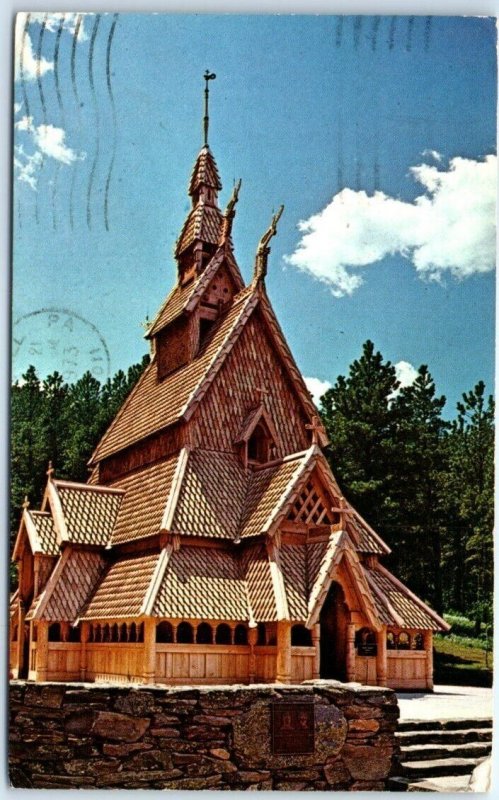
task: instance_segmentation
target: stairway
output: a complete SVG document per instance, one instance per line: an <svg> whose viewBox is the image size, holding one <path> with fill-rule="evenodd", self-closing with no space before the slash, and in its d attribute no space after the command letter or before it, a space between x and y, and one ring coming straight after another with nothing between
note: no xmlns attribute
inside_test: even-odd
<svg viewBox="0 0 499 800"><path fill-rule="evenodd" d="M492 720L488 718L435 721L421 720L407 720L399 722L396 735L401 748L399 766L396 774L389 780L389 790L394 791L463 792L467 791L471 774L480 761L490 755L492 746Z"/></svg>

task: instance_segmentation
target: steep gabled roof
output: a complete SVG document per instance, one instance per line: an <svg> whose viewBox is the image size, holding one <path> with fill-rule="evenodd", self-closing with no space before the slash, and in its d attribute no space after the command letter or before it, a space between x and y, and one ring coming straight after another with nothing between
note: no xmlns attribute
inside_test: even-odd
<svg viewBox="0 0 499 800"><path fill-rule="evenodd" d="M379 563L373 568L363 568L369 583L373 591L373 596L381 616L386 624L398 627L447 631L452 627L447 623L434 611L415 595L384 567Z"/></svg>
<svg viewBox="0 0 499 800"><path fill-rule="evenodd" d="M57 532L59 544L65 542L90 545L104 546L109 544L123 498L123 492L118 489L58 480L49 480L47 486L47 498L50 505Z"/></svg>
<svg viewBox="0 0 499 800"><path fill-rule="evenodd" d="M185 312L192 312L200 301L210 282L220 268L225 264L233 281L237 291L241 291L244 287L244 283L238 267L233 257L231 257L229 248L220 246L201 274L189 283L184 285L176 284L161 307L146 333L146 338L150 338Z"/></svg>
<svg viewBox="0 0 499 800"><path fill-rule="evenodd" d="M104 569L105 562L103 556L95 551L83 551L67 547L61 555L41 595L35 601L26 619L74 622L98 583Z"/></svg>
<svg viewBox="0 0 499 800"><path fill-rule="evenodd" d="M19 560L21 552L21 544L25 536L27 536L33 555L38 554L53 556L59 555L59 548L57 538L57 534L52 515L48 512L44 512L25 508L22 515L18 533L15 544L12 557L13 561Z"/></svg>
<svg viewBox="0 0 499 800"><path fill-rule="evenodd" d="M308 609L307 626L311 626L317 622L319 614L326 597L332 581L336 579L340 569L345 568L355 578L352 582L360 607L371 625L376 629L380 628L382 623L376 607L372 592L365 576L363 568L353 545L346 531L337 531L330 535L328 547L308 599Z"/></svg>
<svg viewBox="0 0 499 800"><path fill-rule="evenodd" d="M213 379L247 319L258 302L258 297L253 288L249 287L238 294L228 311L216 324L204 347L193 361L169 375L163 381L158 381L155 358L148 366L109 427L95 450L90 463L100 460L172 424L188 413L201 398Z"/></svg>
<svg viewBox="0 0 499 800"><path fill-rule="evenodd" d="M196 241L201 241L215 246L219 243L223 219L223 215L219 208L202 202L199 202L190 212L185 222L179 237L176 247L176 256L180 256L188 247Z"/></svg>

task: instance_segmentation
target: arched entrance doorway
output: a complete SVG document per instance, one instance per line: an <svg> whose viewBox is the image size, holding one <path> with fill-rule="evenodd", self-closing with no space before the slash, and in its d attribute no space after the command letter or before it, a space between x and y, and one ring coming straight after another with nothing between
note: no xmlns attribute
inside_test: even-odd
<svg viewBox="0 0 499 800"><path fill-rule="evenodd" d="M332 678L342 681L346 681L346 639L347 627L350 617L349 610L346 604L343 590L340 584L333 580L320 614L320 678Z"/></svg>

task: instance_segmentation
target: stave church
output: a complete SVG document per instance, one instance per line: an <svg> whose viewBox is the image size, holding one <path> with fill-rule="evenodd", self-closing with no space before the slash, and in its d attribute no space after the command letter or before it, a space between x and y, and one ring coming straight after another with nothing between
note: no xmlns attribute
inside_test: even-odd
<svg viewBox="0 0 499 800"><path fill-rule="evenodd" d="M215 76L205 75L204 143L192 169L188 190L192 206L175 245L177 280L146 333L152 359L92 454L87 484L59 480L50 466L40 510L24 504L13 556L18 565L19 585L10 605L10 676L35 681L111 681L170 685L272 682L293 683L321 677L403 689L433 689L432 632L448 630L448 625L382 565L390 548L346 500L322 451L329 441L275 315L265 285L271 238L276 234L280 208L257 247L251 281L246 286L234 254L231 235L240 187L236 185L224 212L219 206L220 176L208 142L208 80Z"/></svg>

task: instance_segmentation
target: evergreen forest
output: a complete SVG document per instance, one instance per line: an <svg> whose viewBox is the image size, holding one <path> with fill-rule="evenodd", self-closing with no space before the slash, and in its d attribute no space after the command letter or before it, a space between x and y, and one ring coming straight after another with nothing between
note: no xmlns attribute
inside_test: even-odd
<svg viewBox="0 0 499 800"><path fill-rule="evenodd" d="M345 496L393 549L385 563L417 594L441 613L462 615L473 620L476 630L492 622L493 554L494 401L482 381L463 393L452 418L442 416L446 398L438 395L428 366L422 365L412 385L400 388L394 366L367 340L359 357L320 399L320 414L331 443L325 452ZM149 361L146 355L141 363L119 372L102 384L89 373L70 385L56 372L42 380L32 366L12 388L11 413L11 545L17 532L21 506L26 495L34 508L39 507L45 486L48 461L52 461L58 478L85 482L88 477L87 462L97 443Z"/></svg>

